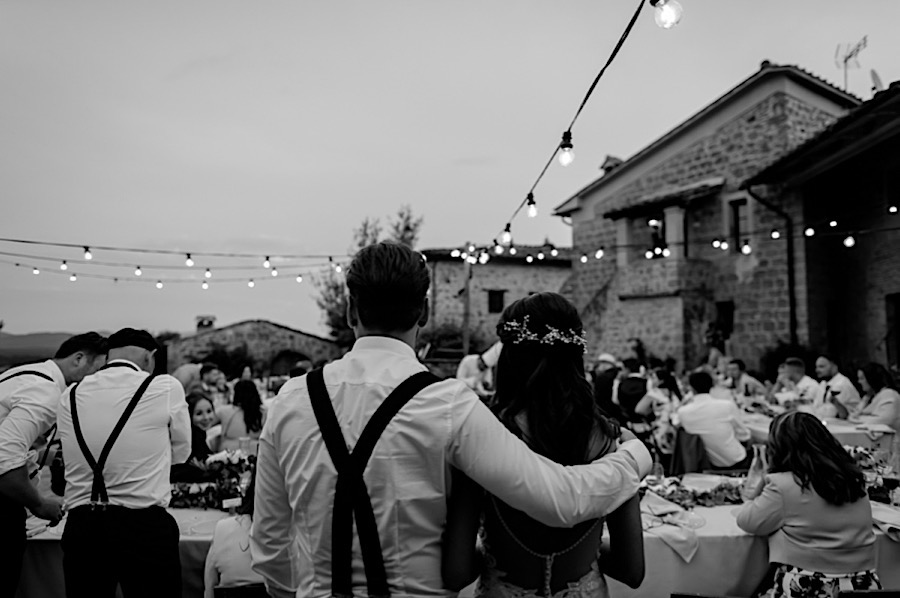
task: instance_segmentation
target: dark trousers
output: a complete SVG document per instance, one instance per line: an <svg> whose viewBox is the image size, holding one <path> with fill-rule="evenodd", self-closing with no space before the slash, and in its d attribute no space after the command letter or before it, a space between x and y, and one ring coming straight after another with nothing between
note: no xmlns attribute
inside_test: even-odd
<svg viewBox="0 0 900 598"><path fill-rule="evenodd" d="M87 505L70 510L62 539L63 565L67 598L95 597L99 598L114 597L117 585L121 585L123 595L127 598L142 597L180 597L182 588L179 549L179 530L173 517L161 507L142 509L130 509L114 506L93 510Z"/></svg>
<svg viewBox="0 0 900 598"><path fill-rule="evenodd" d="M24 506L0 497L0 571L0 598L11 598L15 596L20 576L26 544L26 512Z"/></svg>

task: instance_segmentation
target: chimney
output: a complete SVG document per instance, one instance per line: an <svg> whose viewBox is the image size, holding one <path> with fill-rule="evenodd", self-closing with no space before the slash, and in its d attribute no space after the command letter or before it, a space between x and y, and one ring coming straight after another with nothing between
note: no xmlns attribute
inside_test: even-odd
<svg viewBox="0 0 900 598"><path fill-rule="evenodd" d="M196 331L201 332L206 330L210 330L214 329L215 325L216 317L213 315L200 315L195 317L196 323Z"/></svg>
<svg viewBox="0 0 900 598"><path fill-rule="evenodd" d="M622 164L623 164L623 160L617 157L611 155L607 155L603 163L600 167L604 175L608 175Z"/></svg>

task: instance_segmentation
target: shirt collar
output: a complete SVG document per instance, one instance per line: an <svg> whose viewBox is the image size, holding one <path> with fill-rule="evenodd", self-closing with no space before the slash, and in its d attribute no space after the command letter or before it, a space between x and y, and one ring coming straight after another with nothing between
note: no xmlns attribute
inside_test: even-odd
<svg viewBox="0 0 900 598"><path fill-rule="evenodd" d="M50 359L45 362L49 371L48 373L59 386L61 390L65 390L67 386L64 374L57 364L53 359Z"/></svg>
<svg viewBox="0 0 900 598"><path fill-rule="evenodd" d="M130 360L120 358L108 361L106 365L112 365L110 364L120 363L127 364L134 367L138 372L142 371L140 367L135 363Z"/></svg>
<svg viewBox="0 0 900 598"><path fill-rule="evenodd" d="M704 402L708 400L712 399L712 395L708 393L700 393L694 395L692 400L695 402Z"/></svg>
<svg viewBox="0 0 900 598"><path fill-rule="evenodd" d="M374 351L391 353L408 358L416 359L416 355L413 349L409 345L404 342L394 338L385 336L364 336L366 337L357 338L350 352L355 353L361 351Z"/></svg>

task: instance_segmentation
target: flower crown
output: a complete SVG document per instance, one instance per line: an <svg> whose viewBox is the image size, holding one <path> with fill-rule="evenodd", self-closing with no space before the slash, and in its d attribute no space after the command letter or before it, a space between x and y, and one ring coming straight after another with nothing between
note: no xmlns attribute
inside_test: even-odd
<svg viewBox="0 0 900 598"><path fill-rule="evenodd" d="M545 326L547 332L541 336L528 327L530 318L527 314L521 321L512 320L504 322L499 329L502 342L512 344L520 344L528 342L534 342L544 345L576 345L581 347L582 351L586 351L587 342L583 331L571 329L563 331L549 325Z"/></svg>

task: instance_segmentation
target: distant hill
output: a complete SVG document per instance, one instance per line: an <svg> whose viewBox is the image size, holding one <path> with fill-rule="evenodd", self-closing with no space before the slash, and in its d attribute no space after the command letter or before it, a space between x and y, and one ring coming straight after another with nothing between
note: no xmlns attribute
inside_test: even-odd
<svg viewBox="0 0 900 598"><path fill-rule="evenodd" d="M53 356L63 341L73 335L69 333L38 333L17 335L0 332L0 367L4 367L48 359Z"/></svg>

